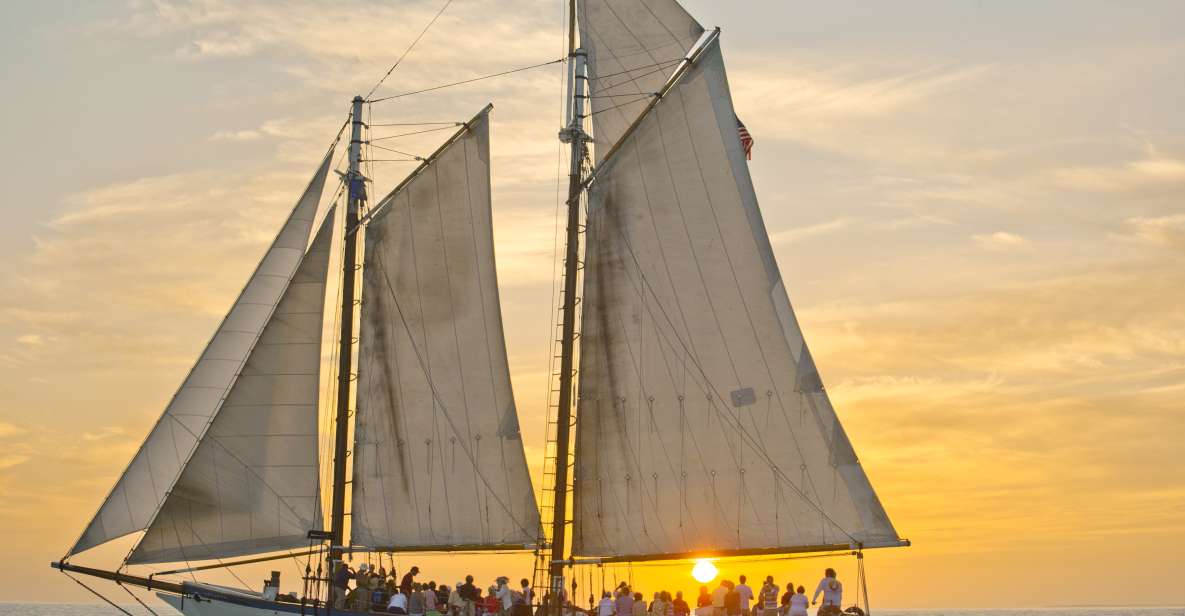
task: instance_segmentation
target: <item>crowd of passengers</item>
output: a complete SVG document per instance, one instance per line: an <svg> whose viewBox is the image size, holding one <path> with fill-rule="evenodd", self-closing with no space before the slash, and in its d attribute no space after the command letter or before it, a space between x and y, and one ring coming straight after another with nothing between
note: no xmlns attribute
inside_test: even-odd
<svg viewBox="0 0 1185 616"><path fill-rule="evenodd" d="M363 563L355 571L342 562L333 575L334 609L362 612L377 612L410 616L531 616L537 607L550 601L546 594L538 605L529 581L523 578L515 588L507 577L499 577L484 590L475 584L472 574L452 586L415 582L419 569L413 566L397 581L395 573ZM808 616L808 605L819 605L817 616L839 616L843 611L862 616L862 611L854 607L842 610L843 586L833 569L828 568L809 601L804 586L788 582L782 585L769 575L757 591L747 584L746 575L738 576L739 584L724 578L713 590L701 585L694 609L685 599L682 592L656 591L648 604L643 594L632 589L624 582L612 591L605 591L598 602L590 595L588 609L583 609L565 599L565 613L575 616L698 616Z"/></svg>

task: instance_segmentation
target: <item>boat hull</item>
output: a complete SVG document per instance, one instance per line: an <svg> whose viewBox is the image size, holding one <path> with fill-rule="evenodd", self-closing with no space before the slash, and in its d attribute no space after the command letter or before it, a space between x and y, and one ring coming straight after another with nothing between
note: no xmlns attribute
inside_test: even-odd
<svg viewBox="0 0 1185 616"><path fill-rule="evenodd" d="M284 603L249 597L218 593L206 593L198 592L191 595L179 595L163 593L157 593L159 598L185 616L290 616L294 615L319 616L328 614L323 606L316 610L310 606L302 606L298 604ZM332 610L332 616L373 616L376 612L363 612Z"/></svg>

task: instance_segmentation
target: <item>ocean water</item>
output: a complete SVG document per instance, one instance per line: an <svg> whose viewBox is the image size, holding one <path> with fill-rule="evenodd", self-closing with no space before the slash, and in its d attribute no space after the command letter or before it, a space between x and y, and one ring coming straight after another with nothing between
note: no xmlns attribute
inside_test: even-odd
<svg viewBox="0 0 1185 616"><path fill-rule="evenodd" d="M1185 616L1185 607L1175 608L1145 608L1101 607L1097 608L1036 608L1014 609L937 609L915 610L874 609L876 616ZM0 616L117 616L121 613L110 606L95 604L8 603L0 602ZM135 616L152 616L149 612L139 605L122 607ZM161 616L173 616L177 613L165 606L152 605L153 609Z"/></svg>

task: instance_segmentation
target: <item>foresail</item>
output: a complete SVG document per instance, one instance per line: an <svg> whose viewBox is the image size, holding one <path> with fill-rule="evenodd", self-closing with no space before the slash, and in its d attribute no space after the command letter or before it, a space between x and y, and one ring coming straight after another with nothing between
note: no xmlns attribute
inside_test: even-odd
<svg viewBox="0 0 1185 616"><path fill-rule="evenodd" d="M598 161L621 136L673 73L680 62L704 32L703 27L675 0L582 0L578 5L581 47L586 51L589 86L594 96L590 99L595 146Z"/></svg>
<svg viewBox="0 0 1185 616"><path fill-rule="evenodd" d="M215 415L247 356L304 256L332 154L332 149L326 156L276 238L191 371L90 523L68 554L74 554L136 531L146 529L153 521L210 421Z"/></svg>
<svg viewBox="0 0 1185 616"><path fill-rule="evenodd" d="M222 558L307 546L307 531L322 528L319 489L317 423L325 295L336 208L330 208L308 251L255 344L225 400L150 527L130 557L128 563L176 562Z"/></svg>
<svg viewBox="0 0 1185 616"><path fill-rule="evenodd" d="M896 544L898 536L876 496L830 404L804 342L770 248L739 139L720 50L714 39L691 67L603 165L590 189L583 312L575 474L574 555L622 558L815 549L831 546Z"/></svg>
<svg viewBox="0 0 1185 616"><path fill-rule="evenodd" d="M519 432L504 342L494 258L491 222L488 107L387 199L366 227L353 481L352 543L380 549L486 549L529 545L538 538L539 517Z"/></svg>

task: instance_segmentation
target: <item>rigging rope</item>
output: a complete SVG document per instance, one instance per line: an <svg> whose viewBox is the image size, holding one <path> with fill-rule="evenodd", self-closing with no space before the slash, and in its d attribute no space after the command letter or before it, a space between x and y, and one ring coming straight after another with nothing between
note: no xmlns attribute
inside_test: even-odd
<svg viewBox="0 0 1185 616"><path fill-rule="evenodd" d="M127 593L142 606L153 616L159 616L155 611L144 602L142 600L123 584L117 581L116 584Z"/></svg>
<svg viewBox="0 0 1185 616"><path fill-rule="evenodd" d="M447 0L444 4L432 18L418 35L405 50L391 67L377 83L372 88L365 98L369 99L391 74L395 69L405 58L442 14L451 4L453 0Z"/></svg>
<svg viewBox="0 0 1185 616"><path fill-rule="evenodd" d="M128 616L135 616L125 609L73 576L64 570L62 570L62 573L79 585L117 610Z"/></svg>
<svg viewBox="0 0 1185 616"><path fill-rule="evenodd" d="M450 125L416 131L378 137L370 138L369 141L372 145L374 141L386 140L432 132L446 130L459 126L464 126L464 122L450 123Z"/></svg>
<svg viewBox="0 0 1185 616"><path fill-rule="evenodd" d="M406 92L384 97L368 100L367 103L376 103L404 97L438 90L474 82L542 67L563 62L565 58L558 59L523 67L508 70L455 82L418 90Z"/></svg>

